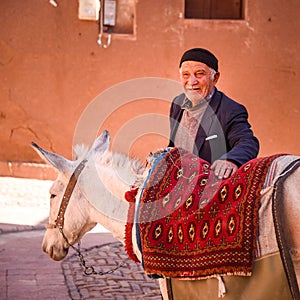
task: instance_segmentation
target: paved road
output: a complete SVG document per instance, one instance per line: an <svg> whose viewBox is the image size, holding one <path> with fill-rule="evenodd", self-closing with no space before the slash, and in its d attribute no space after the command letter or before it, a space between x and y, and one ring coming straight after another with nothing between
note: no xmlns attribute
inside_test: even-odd
<svg viewBox="0 0 300 300"><path fill-rule="evenodd" d="M151 299L155 300L161 299L157 282L146 277L140 265L135 264L129 260L121 244L109 233L99 226L83 238L81 247L87 250L83 253L87 258L87 263L95 266L96 271L103 272L110 270L120 263L125 263L125 266L113 273L103 276L87 276L83 274L76 253L72 250L63 262L55 262L51 260L41 251L41 245L44 233L44 225L47 221L48 211L48 190L51 185L50 181L24 179L4 177L0 177L0 300L45 299L102 299Z"/></svg>

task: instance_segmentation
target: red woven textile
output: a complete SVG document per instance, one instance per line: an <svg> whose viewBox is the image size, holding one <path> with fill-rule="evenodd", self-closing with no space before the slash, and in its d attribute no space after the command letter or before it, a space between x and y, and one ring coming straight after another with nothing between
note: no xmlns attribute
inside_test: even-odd
<svg viewBox="0 0 300 300"><path fill-rule="evenodd" d="M138 225L140 233L144 268L147 274L159 275L170 277L206 278L216 274L223 275L251 275L254 257L258 227L258 215L260 192L268 169L271 163L278 155L270 157L255 159L242 166L237 172L228 179L220 182L210 170L210 165L196 156L176 147L168 152L152 171L141 197L140 209L138 213Z"/></svg>

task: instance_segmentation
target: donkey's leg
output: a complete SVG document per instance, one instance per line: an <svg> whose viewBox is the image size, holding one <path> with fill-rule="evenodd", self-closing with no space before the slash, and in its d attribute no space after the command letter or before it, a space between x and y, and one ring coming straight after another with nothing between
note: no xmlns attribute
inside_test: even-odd
<svg viewBox="0 0 300 300"><path fill-rule="evenodd" d="M286 239L294 265L298 283L298 286L300 286L300 185L300 167L294 173L287 178L284 183L283 194L283 200L284 227L284 231Z"/></svg>

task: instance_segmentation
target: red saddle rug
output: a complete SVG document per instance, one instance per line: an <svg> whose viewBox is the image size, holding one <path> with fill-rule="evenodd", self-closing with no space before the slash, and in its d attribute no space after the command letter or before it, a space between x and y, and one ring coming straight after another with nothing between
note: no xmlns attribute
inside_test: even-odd
<svg viewBox="0 0 300 300"><path fill-rule="evenodd" d="M217 275L251 275L256 245L256 238L258 230L258 214L260 193L268 169L271 163L279 155L252 160L241 167L227 180L219 181L211 171L209 163L180 148L172 148L156 160L141 194L137 223L140 238L144 269L147 274L179 278L206 278Z"/></svg>

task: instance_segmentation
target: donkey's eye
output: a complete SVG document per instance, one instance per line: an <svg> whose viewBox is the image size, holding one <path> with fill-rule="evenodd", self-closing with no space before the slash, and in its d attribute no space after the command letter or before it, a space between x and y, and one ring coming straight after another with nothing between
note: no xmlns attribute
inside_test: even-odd
<svg viewBox="0 0 300 300"><path fill-rule="evenodd" d="M51 194L50 197L50 199L54 199L57 195L55 194Z"/></svg>

